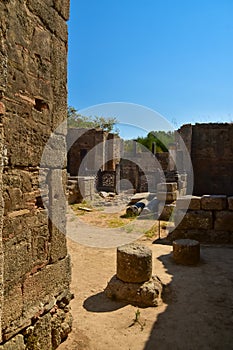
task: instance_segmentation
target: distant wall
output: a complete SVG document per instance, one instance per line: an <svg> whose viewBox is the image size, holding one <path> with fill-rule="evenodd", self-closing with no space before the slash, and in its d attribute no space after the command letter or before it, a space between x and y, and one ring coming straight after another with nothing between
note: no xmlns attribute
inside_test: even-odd
<svg viewBox="0 0 233 350"><path fill-rule="evenodd" d="M60 201L60 216L65 218L65 205L59 193L55 193L52 189L60 173L51 158L44 166L49 184L48 200L50 208L51 220L47 216L40 195L38 178L40 161L44 147L52 132L65 119L67 108L67 28L66 21L69 15L69 0L23 0L17 1L9 0L0 2L0 32L1 36L0 49L1 66L0 71L0 148L0 190L0 229L4 260L0 274L2 278L1 288L2 295L1 326L3 349L35 349L48 350L55 349L71 330L71 316L69 310L70 259L67 252L65 235L56 228L52 221L56 213L53 209L56 203ZM56 144L65 144L65 131L56 135Z"/></svg>
<svg viewBox="0 0 233 350"><path fill-rule="evenodd" d="M68 158L67 171L71 176L84 175L96 175L100 167L103 170L115 170L116 164L120 162L121 140L116 134L106 132L100 129L69 128L67 134Z"/></svg>
<svg viewBox="0 0 233 350"><path fill-rule="evenodd" d="M221 123L216 123L212 124L183 125L179 131L190 153L194 172L194 189L193 191L194 195L213 194L224 194L229 196L233 195L233 124Z"/></svg>

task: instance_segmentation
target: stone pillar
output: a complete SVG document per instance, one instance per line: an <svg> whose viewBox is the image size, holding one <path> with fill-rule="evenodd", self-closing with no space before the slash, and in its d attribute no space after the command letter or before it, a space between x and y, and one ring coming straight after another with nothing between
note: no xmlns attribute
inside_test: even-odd
<svg viewBox="0 0 233 350"><path fill-rule="evenodd" d="M199 262L200 258L200 244L198 241L189 239L178 239L180 240L173 241L173 258L176 263L184 265L195 265Z"/></svg>
<svg viewBox="0 0 233 350"><path fill-rule="evenodd" d="M160 280L156 275L152 276L152 250L143 245L133 243L122 246L117 249L117 274L112 277L105 289L105 294L110 298L126 301L135 305L144 307L147 306L158 306L161 302L162 284Z"/></svg>
<svg viewBox="0 0 233 350"><path fill-rule="evenodd" d="M148 247L137 244L128 244L117 248L117 277L123 281L126 282L139 283L147 281L151 278L152 274L152 251Z"/></svg>

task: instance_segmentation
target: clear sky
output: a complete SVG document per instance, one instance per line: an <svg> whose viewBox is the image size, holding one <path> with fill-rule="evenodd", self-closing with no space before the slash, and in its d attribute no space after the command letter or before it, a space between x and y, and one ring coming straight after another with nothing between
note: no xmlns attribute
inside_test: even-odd
<svg viewBox="0 0 233 350"><path fill-rule="evenodd" d="M176 127L185 123L233 121L233 0L71 0L70 19L68 23L69 33L68 74L68 104L79 110L98 104L112 102L128 102L143 105L156 111L162 115Z"/></svg>

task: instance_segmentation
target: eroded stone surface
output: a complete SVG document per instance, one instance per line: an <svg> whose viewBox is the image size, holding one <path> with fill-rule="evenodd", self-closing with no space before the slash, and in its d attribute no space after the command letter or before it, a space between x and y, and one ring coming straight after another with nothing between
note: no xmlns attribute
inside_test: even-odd
<svg viewBox="0 0 233 350"><path fill-rule="evenodd" d="M121 281L115 274L108 284L104 292L105 292L106 296L112 299L123 300L141 307L150 306L159 306L162 302L161 295L163 287L162 283L157 276L153 276L147 281L143 283L128 283Z"/></svg>
<svg viewBox="0 0 233 350"><path fill-rule="evenodd" d="M139 283L147 281L151 278L152 272L152 251L147 247L143 245L135 243L131 243L117 248L117 277L121 280L125 282Z"/></svg>
<svg viewBox="0 0 233 350"><path fill-rule="evenodd" d="M195 265L199 262L200 258L200 244L198 241L189 239L178 239L180 240L173 241L173 258L176 263L184 265Z"/></svg>

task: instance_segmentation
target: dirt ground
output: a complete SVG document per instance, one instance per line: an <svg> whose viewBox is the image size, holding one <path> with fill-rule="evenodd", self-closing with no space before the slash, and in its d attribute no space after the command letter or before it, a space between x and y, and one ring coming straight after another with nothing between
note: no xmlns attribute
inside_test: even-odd
<svg viewBox="0 0 233 350"><path fill-rule="evenodd" d="M153 250L153 273L159 276L165 286L162 305L156 308L140 308L120 302L110 300L104 295L103 291L111 277L116 273L116 248L99 248L84 246L68 238L68 247L72 260L72 280L71 289L75 296L71 303L73 318L73 330L66 341L59 346L59 350L153 350L179 350L215 349L228 350L233 349L233 246L201 246L201 261L197 267L188 267L174 264L171 255L172 247L168 245L155 243L146 237L139 239ZM132 325L138 309L140 313L139 322Z"/></svg>

